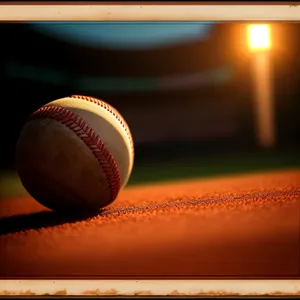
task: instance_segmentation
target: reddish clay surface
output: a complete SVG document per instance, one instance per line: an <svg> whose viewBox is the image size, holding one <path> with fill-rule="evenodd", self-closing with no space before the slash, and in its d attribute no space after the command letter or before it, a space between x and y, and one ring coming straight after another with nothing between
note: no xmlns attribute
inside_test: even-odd
<svg viewBox="0 0 300 300"><path fill-rule="evenodd" d="M59 216L47 210L29 197L18 199L10 199L0 202L0 277L66 277L70 276L89 277L135 276L135 278L149 276L241 276L245 277L270 276L300 276L300 170L278 172L200 180L132 187L123 190L116 201L97 216L82 220L68 216Z"/></svg>

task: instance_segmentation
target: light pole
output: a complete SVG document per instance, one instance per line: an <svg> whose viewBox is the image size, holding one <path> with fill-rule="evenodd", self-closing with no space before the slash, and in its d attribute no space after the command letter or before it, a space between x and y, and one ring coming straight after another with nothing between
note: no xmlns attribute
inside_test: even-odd
<svg viewBox="0 0 300 300"><path fill-rule="evenodd" d="M269 52L271 47L270 28L268 25L249 25L248 27L249 49L253 52L254 68L255 99L255 121L257 141L261 147L270 148L275 145L276 141L275 125L274 121L274 100L270 64L270 57Z"/></svg>

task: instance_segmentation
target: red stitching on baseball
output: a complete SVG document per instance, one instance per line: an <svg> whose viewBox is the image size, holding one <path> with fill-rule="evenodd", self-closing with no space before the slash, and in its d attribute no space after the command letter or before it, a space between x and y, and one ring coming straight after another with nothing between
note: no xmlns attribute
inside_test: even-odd
<svg viewBox="0 0 300 300"><path fill-rule="evenodd" d="M97 160L101 166L106 176L106 178L110 188L111 197L111 201L115 200L116 197L121 187L121 183L119 171L115 161L111 154L109 152L100 138L93 129L89 127L87 123L78 116L71 111L67 109L61 107L53 106L44 106L39 109L33 113L30 117L30 119L45 118L51 118L57 121L66 126L76 134L86 145L90 149Z"/></svg>
<svg viewBox="0 0 300 300"><path fill-rule="evenodd" d="M129 128L126 122L120 114L108 104L96 98L80 95L73 95L69 98L79 99L91 102L100 106L101 107L102 107L110 113L118 120L120 124L124 129L126 133L130 143L132 153L134 154L134 147L132 138L131 134L128 129Z"/></svg>

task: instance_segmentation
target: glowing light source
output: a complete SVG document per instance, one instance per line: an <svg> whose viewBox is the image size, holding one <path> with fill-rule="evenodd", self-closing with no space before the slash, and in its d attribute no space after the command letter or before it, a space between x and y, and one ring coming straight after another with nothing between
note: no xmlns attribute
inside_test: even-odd
<svg viewBox="0 0 300 300"><path fill-rule="evenodd" d="M266 50L270 48L271 47L270 34L270 29L269 25L266 25L258 24L256 25L249 25L248 29L249 45L250 49L255 50Z"/></svg>
<svg viewBox="0 0 300 300"><path fill-rule="evenodd" d="M274 112L275 111L274 102L272 73L270 60L271 58L269 49L271 48L270 33L270 27L267 25L260 25L257 24L248 26L248 37L249 47L254 53L253 57L254 71L254 83L255 107L254 105L255 113L256 137L260 147L269 148L273 147L276 143L275 117Z"/></svg>

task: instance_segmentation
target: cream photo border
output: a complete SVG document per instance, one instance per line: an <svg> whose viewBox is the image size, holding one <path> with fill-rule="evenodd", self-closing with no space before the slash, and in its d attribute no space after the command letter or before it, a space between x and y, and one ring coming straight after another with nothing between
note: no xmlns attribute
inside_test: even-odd
<svg viewBox="0 0 300 300"><path fill-rule="evenodd" d="M122 4L115 2L115 4L108 3L102 4L89 3L83 4L78 3L65 5L61 4L57 5L51 5L46 2L42 4L38 4L14 5L1 4L0 15L0 20L13 21L55 20L90 21L188 21L194 21L198 20L205 21L262 21L282 21L286 20L293 21L299 20L300 16L300 7L295 4L275 5L267 5L219 4L173 4L169 5L161 3L159 4L142 3L138 4Z"/></svg>
<svg viewBox="0 0 300 300"><path fill-rule="evenodd" d="M250 21L298 21L300 17L300 8L297 3L271 4L224 4L203 3L167 4L162 3L158 4L144 3L137 4L127 3L97 3L51 4L46 2L37 4L28 2L28 4L11 4L1 3L0 8L0 21L36 21L40 20L75 21ZM266 295L300 295L300 280L0 280L0 295L4 296L13 295L77 295L113 295L117 296L126 295L170 296L181 295L253 295L257 296Z"/></svg>

